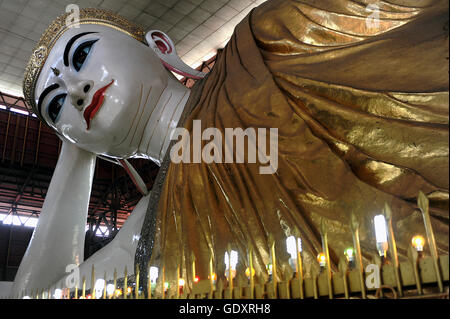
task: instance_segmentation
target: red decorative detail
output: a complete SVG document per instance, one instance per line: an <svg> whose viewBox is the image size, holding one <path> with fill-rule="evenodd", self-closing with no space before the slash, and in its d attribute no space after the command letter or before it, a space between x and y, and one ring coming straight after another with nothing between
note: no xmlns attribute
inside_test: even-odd
<svg viewBox="0 0 450 319"><path fill-rule="evenodd" d="M95 93L93 97L90 105L85 109L84 114L83 114L87 124L87 130L91 129L90 128L90 122L98 111L102 105L104 101L104 95L107 89L113 84L114 80L112 80L109 84L104 87L100 89Z"/></svg>
<svg viewBox="0 0 450 319"><path fill-rule="evenodd" d="M159 50L164 54L166 53L167 49L167 48L162 41L159 40L155 41L155 42Z"/></svg>
<svg viewBox="0 0 450 319"><path fill-rule="evenodd" d="M159 32L154 32L153 34L152 32L152 37L155 41L156 44L163 54L170 54L172 53L172 49L171 42L165 35ZM161 40L155 39L154 36L158 37L163 40Z"/></svg>

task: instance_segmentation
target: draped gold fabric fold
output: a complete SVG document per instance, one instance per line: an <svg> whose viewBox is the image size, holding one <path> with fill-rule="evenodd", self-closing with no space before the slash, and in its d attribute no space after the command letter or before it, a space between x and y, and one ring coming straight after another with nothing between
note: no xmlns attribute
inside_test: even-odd
<svg viewBox="0 0 450 319"><path fill-rule="evenodd" d="M265 265L270 263L268 235L272 234L276 241L281 278L291 274L285 240L297 226L301 233L306 264L310 263L321 250L320 223L324 222L328 230L331 257L334 264L352 242L349 220L351 212L357 215L361 225L361 244L365 259L377 251L372 217L381 213L386 202L392 207L393 225L400 255L404 256L413 234L425 234L422 218L415 204L419 190L430 196L432 220L440 253L448 250L448 1L377 1L381 23L376 27L368 27L367 18L374 12L367 9L371 2L342 0L314 1L275 0L264 3L237 26L234 34L205 81L200 99L183 126L192 132L193 120L201 120L202 128L215 127L223 133L225 128L278 128L278 171L272 175L260 175L259 164L170 163L158 208L156 242L152 262L164 263L167 276L174 280L176 265L181 263L184 277L190 281L190 260L192 254L196 256L197 274L207 279L209 256L213 252L215 269L219 276L224 274L224 255L228 244L239 253L238 270L243 271L248 265L246 253L247 242L254 247L254 266L258 274L266 276Z"/></svg>

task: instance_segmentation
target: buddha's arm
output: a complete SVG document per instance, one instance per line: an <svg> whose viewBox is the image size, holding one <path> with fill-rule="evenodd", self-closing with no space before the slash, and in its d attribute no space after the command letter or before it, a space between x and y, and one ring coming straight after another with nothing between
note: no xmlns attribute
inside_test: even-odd
<svg viewBox="0 0 450 319"><path fill-rule="evenodd" d="M96 158L94 154L85 151L68 142L63 142L60 155L44 203L37 227L34 232L30 243L22 261L16 276L13 290L15 294L37 288L41 289L46 288L49 284L62 277L68 264L80 264L83 260L86 221Z"/></svg>
<svg viewBox="0 0 450 319"><path fill-rule="evenodd" d="M84 261L78 268L78 278L74 277L72 272L66 273L68 274L55 283L53 281L54 287L66 287L70 288L71 278L78 279L78 287L82 287L82 278L85 278L87 283L91 283L92 267L93 265L98 278L103 278L106 273L106 280L114 280L114 271L116 271L119 277L123 276L125 267L127 267L127 275L134 275L134 258L142 226L149 203L150 196L148 195L140 200L120 230L112 241Z"/></svg>

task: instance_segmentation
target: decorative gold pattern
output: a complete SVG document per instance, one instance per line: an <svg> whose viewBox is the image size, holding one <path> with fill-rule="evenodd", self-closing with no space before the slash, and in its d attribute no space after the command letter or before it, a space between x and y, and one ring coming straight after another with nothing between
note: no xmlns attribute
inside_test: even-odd
<svg viewBox="0 0 450 319"><path fill-rule="evenodd" d="M32 54L25 71L23 86L24 97L27 102L32 108L35 114L40 117L39 112L37 112L35 100L35 88L36 82L51 50L54 45L64 32L70 28L82 24L91 24L104 25L116 29L129 35L141 42L145 43L145 33L143 28L112 12L107 10L99 9L88 8L80 10L79 20L68 21L69 13L63 14L53 21L43 34Z"/></svg>

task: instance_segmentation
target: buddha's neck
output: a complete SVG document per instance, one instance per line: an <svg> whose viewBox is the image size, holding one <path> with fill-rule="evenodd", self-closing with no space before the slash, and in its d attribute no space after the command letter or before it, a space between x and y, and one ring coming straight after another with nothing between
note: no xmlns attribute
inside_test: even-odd
<svg viewBox="0 0 450 319"><path fill-rule="evenodd" d="M169 79L168 84L166 88L156 101L156 105L146 105L147 111L142 113L146 119L142 118L145 127L138 146L138 155L147 157L160 164L170 144L170 137L172 133L177 127L179 121L190 94L190 90L174 79Z"/></svg>

